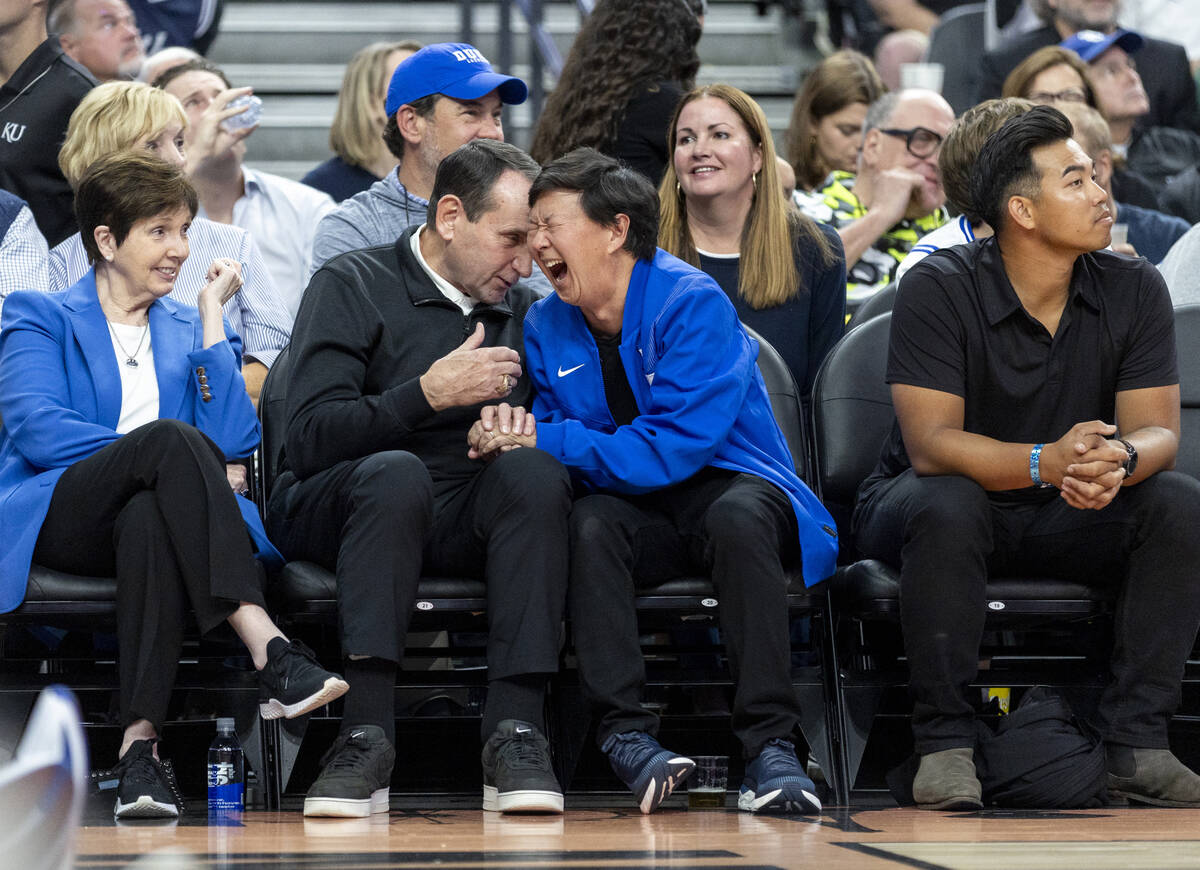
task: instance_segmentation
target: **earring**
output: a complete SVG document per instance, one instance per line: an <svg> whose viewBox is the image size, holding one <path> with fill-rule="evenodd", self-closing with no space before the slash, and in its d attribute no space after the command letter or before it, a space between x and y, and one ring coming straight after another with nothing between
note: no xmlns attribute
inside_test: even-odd
<svg viewBox="0 0 1200 870"><path fill-rule="evenodd" d="M752 176L752 183L755 188L757 188L757 185L758 173L753 173Z"/></svg>

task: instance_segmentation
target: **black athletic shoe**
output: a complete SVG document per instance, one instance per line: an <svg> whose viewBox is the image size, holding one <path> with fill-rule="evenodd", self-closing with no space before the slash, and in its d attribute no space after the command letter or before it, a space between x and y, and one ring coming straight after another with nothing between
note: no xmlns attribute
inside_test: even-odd
<svg viewBox="0 0 1200 870"><path fill-rule="evenodd" d="M327 671L319 665L313 652L299 640L293 640L285 644L272 642L275 653L269 656L267 664L258 674L260 689L260 713L263 719L295 718L328 703L344 694L350 686L337 674Z"/></svg>
<svg viewBox="0 0 1200 870"><path fill-rule="evenodd" d="M119 776L114 814L116 819L147 818L178 818L183 806L170 763L156 759L153 754L152 747L156 740L136 740L112 771Z"/></svg>
<svg viewBox="0 0 1200 870"><path fill-rule="evenodd" d="M340 734L321 760L322 771L307 793L303 813L306 817L321 816L351 818L362 818L374 813L389 812L389 788L396 752L379 726L367 725L352 728Z"/></svg>
<svg viewBox="0 0 1200 870"><path fill-rule="evenodd" d="M484 776L483 793L483 807L484 811L561 813L563 809L563 794L552 769L547 739L532 724L518 720L508 719L500 722L497 729L484 746L481 757Z"/></svg>
<svg viewBox="0 0 1200 870"><path fill-rule="evenodd" d="M614 771L632 791L642 812L648 814L657 809L676 787L684 783L696 766L693 760L664 749L652 735L640 730L609 735L601 749L607 756Z"/></svg>

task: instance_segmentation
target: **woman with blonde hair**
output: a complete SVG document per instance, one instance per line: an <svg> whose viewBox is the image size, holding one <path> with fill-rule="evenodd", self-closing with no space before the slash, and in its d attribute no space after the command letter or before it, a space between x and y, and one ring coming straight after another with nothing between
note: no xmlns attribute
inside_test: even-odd
<svg viewBox="0 0 1200 870"><path fill-rule="evenodd" d="M818 367L843 330L846 274L841 242L835 231L799 214L782 196L774 147L766 117L755 101L744 92L726 84L699 87L684 96L670 123L673 156L659 189L661 208L659 246L712 276L732 300L742 321L766 338L785 357L806 402Z"/></svg>
<svg viewBox="0 0 1200 870"><path fill-rule="evenodd" d="M796 173L797 187L805 191L817 191L833 170L855 172L867 107L887 90L870 59L859 52L847 49L835 52L810 71L796 96L787 134L787 159Z"/></svg>
<svg viewBox="0 0 1200 870"><path fill-rule="evenodd" d="M191 255L183 264L170 296L182 304L194 306L206 282L210 262L225 258L239 262L244 284L224 306L224 314L245 345L244 377L251 396L256 399L268 369L290 338L291 320L271 278L258 248L246 229L197 217L190 227ZM72 113L58 163L73 190L93 162L112 154L124 152L147 152L178 168L185 169L184 131L189 122L183 108L174 96L141 82L109 82L93 88ZM91 267L83 241L77 232L50 251L49 264L51 290L63 290L77 282ZM212 136L206 138L218 147L229 147L223 137L235 136L219 127L219 120L240 112L236 107L214 115Z"/></svg>
<svg viewBox="0 0 1200 870"><path fill-rule="evenodd" d="M315 167L301 179L303 183L329 194L337 203L349 198L387 175L397 165L397 160L383 140L383 130L387 119L384 108L387 89L396 67L406 58L423 47L419 42L407 40L399 42L375 42L359 50L346 67L329 136L330 147L334 156Z"/></svg>

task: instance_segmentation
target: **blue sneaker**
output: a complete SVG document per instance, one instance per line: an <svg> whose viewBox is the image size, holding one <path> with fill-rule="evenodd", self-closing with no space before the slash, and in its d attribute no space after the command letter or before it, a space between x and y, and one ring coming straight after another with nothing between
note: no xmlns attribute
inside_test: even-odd
<svg viewBox="0 0 1200 870"><path fill-rule="evenodd" d="M657 809L676 787L684 783L695 767L694 761L664 749L652 735L639 731L609 735L601 750L606 754L615 773L632 791L642 812L648 814Z"/></svg>
<svg viewBox="0 0 1200 870"><path fill-rule="evenodd" d="M822 805L816 794L816 788L797 758L793 745L786 739L777 738L768 742L757 757L748 764L738 800L739 809L752 812L771 811L812 814L821 813Z"/></svg>

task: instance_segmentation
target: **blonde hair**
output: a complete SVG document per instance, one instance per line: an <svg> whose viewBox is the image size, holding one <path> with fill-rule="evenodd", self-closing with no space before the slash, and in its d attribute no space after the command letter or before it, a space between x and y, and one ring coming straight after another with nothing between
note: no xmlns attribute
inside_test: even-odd
<svg viewBox="0 0 1200 870"><path fill-rule="evenodd" d="M99 158L134 148L140 140L155 137L174 121L187 128L187 115L176 97L142 82L113 81L99 85L89 92L71 114L64 143L58 157L59 166L71 187L75 189L89 166Z"/></svg>
<svg viewBox="0 0 1200 870"><path fill-rule="evenodd" d="M1100 152L1112 149L1112 136L1108 123L1098 110L1089 106L1078 104L1066 105L1059 109L1071 123L1073 128L1073 138L1087 153L1094 160Z"/></svg>
<svg viewBox="0 0 1200 870"><path fill-rule="evenodd" d="M761 108L747 93L729 85L717 84L697 88L684 96L676 108L670 123L669 151L673 152L679 117L684 107L695 100L711 96L724 101L740 118L754 144L762 149L762 166L740 244L738 293L752 308L761 309L778 306L802 291L793 251L800 242L814 245L821 260L832 263L833 255L831 247L816 225L793 208L782 196L775 150L767 120ZM673 158L669 160L659 189L660 209L659 246L694 266L699 266L699 258L688 226L686 198L679 186Z"/></svg>
<svg viewBox="0 0 1200 870"><path fill-rule="evenodd" d="M381 138L381 131L374 121L375 117L384 118L383 99L388 85L386 63L388 55L397 51L418 51L423 47L420 43L409 40L398 42L375 42L359 50L346 67L330 132L329 139L331 149L347 163L357 166L367 166L373 162L377 145Z"/></svg>

